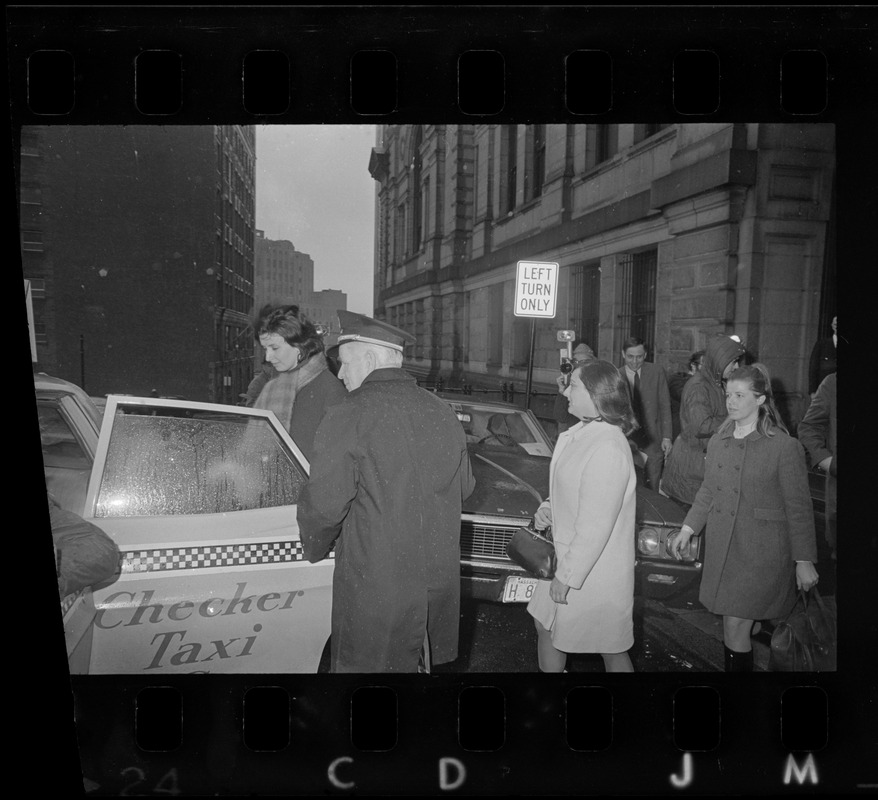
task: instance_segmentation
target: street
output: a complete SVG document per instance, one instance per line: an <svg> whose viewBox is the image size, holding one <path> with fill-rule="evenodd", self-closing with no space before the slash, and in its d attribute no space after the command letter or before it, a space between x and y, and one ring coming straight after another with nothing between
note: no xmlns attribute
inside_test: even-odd
<svg viewBox="0 0 878 800"><path fill-rule="evenodd" d="M634 615L634 644L630 655L636 672L715 672L724 670L721 618L704 610L693 591L683 596L660 600L635 596ZM434 673L495 673L538 672L537 639L532 617L528 614L524 603L505 604L464 600L461 607L460 656L452 663L433 666ZM835 609L836 563L831 560L823 536L823 513L815 512L819 559L817 566L820 577L819 592L830 607ZM771 625L766 620L762 630L753 636L754 668L758 672L767 670ZM568 657L568 672L604 672L603 661L598 654L575 654Z"/></svg>

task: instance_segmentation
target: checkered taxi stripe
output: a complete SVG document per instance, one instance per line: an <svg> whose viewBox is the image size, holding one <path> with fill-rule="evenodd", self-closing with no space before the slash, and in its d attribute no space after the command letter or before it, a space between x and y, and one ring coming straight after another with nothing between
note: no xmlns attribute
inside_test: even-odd
<svg viewBox="0 0 878 800"><path fill-rule="evenodd" d="M137 573L251 565L304 561L301 542L297 541L250 543L231 545L220 545L128 551L123 553L121 568L122 573Z"/></svg>

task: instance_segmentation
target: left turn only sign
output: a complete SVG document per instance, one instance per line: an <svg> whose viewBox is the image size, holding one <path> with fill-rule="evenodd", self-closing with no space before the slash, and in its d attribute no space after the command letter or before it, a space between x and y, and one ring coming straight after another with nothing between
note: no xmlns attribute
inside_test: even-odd
<svg viewBox="0 0 878 800"><path fill-rule="evenodd" d="M556 305L559 264L554 262L518 261L517 270L514 315L522 317L554 318L556 314Z"/></svg>

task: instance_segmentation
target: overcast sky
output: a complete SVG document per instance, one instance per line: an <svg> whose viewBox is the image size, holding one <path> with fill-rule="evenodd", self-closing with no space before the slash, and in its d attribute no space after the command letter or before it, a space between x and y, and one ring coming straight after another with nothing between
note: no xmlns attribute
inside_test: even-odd
<svg viewBox="0 0 878 800"><path fill-rule="evenodd" d="M374 205L375 183L368 171L369 158L375 142L375 127L370 125L352 126L328 125L277 125L256 127L256 227L264 231L266 238L290 240L298 251L309 254L314 262L314 290L339 289L347 293L348 310L373 315Z"/></svg>

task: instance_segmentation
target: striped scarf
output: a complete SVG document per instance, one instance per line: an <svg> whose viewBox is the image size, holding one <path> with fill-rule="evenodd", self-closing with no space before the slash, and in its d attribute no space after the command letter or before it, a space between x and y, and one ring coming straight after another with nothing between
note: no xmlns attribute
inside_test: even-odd
<svg viewBox="0 0 878 800"><path fill-rule="evenodd" d="M299 391L318 376L321 372L327 369L326 359L323 353L317 353L299 366L286 372L279 372L266 383L255 402L253 408L272 410L285 429L289 430L296 397Z"/></svg>

